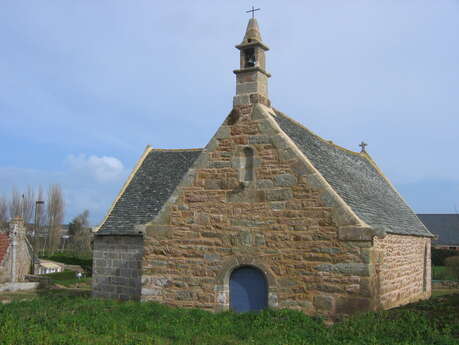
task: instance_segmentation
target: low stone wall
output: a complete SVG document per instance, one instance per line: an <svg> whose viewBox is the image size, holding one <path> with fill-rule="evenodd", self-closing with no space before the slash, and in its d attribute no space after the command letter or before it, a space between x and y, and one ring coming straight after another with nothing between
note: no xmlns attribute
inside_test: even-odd
<svg viewBox="0 0 459 345"><path fill-rule="evenodd" d="M377 258L376 261L376 272L377 288L379 292L379 304L381 309L387 309L412 302L422 299L428 299L431 295L431 242L430 238L395 235L391 234L382 239L380 238L375 238L374 243Z"/></svg>
<svg viewBox="0 0 459 345"><path fill-rule="evenodd" d="M143 251L143 236L96 236L94 241L92 293L93 297L108 298L112 298L124 300L140 300L141 286L141 275Z"/></svg>
<svg viewBox="0 0 459 345"><path fill-rule="evenodd" d="M0 284L0 292L11 292L27 290L34 290L38 288L39 284L40 283L34 282L12 282L8 283Z"/></svg>
<svg viewBox="0 0 459 345"><path fill-rule="evenodd" d="M29 274L31 275L25 275L25 279L30 282L39 283L38 288L46 289L47 288L50 286L51 286L51 278L46 276L34 275Z"/></svg>
<svg viewBox="0 0 459 345"><path fill-rule="evenodd" d="M445 280L441 281L433 281L432 283L432 287L435 289L459 289L459 281L452 281Z"/></svg>

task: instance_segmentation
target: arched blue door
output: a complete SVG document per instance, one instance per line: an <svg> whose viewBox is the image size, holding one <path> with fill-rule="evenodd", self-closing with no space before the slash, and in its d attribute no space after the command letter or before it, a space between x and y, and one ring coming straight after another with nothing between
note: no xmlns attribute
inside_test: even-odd
<svg viewBox="0 0 459 345"><path fill-rule="evenodd" d="M236 312L244 312L261 310L267 308L268 294L268 286L264 274L257 268L249 266L245 266L237 269L232 272L229 283L230 293L230 309Z"/></svg>

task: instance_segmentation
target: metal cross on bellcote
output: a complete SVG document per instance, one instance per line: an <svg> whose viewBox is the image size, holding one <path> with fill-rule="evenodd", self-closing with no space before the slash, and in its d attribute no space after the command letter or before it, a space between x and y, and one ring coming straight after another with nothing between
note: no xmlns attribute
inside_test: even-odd
<svg viewBox="0 0 459 345"><path fill-rule="evenodd" d="M250 13L251 11L252 15L252 18L254 18L254 12L260 10L260 8L255 9L253 5L252 8L253 9L246 11L246 13Z"/></svg>
<svg viewBox="0 0 459 345"><path fill-rule="evenodd" d="M361 147L361 153L367 152L366 151L365 147L369 145L363 141L358 145Z"/></svg>

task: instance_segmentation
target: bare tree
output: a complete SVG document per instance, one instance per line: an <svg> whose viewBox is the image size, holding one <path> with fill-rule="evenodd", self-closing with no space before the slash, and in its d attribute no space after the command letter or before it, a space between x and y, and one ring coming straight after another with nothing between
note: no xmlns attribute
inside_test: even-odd
<svg viewBox="0 0 459 345"><path fill-rule="evenodd" d="M32 222L34 210L35 202L35 195L34 191L31 186L28 186L26 192L22 196L22 212L24 221L26 224L30 224Z"/></svg>
<svg viewBox="0 0 459 345"><path fill-rule="evenodd" d="M6 227L8 223L8 204L6 199L2 196L0 196L0 231Z"/></svg>
<svg viewBox="0 0 459 345"><path fill-rule="evenodd" d="M61 186L57 184L49 186L48 195L47 213L48 227L48 249L52 255L59 246L61 226L63 221L64 213L64 201Z"/></svg>
<svg viewBox="0 0 459 345"><path fill-rule="evenodd" d="M19 217L22 217L22 203L21 196L17 189L14 186L11 194L11 198L8 205L9 213L11 219Z"/></svg>
<svg viewBox="0 0 459 345"><path fill-rule="evenodd" d="M90 211L86 210L73 219L69 224L69 231L70 239L69 248L73 251L76 256L85 256L91 253L91 240L92 236L91 229L89 225L89 212Z"/></svg>

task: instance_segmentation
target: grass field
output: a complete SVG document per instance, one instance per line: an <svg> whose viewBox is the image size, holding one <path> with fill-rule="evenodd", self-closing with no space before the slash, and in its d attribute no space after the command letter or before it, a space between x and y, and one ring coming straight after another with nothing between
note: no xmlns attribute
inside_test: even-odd
<svg viewBox="0 0 459 345"><path fill-rule="evenodd" d="M459 344L459 294L437 297L430 300L387 311L358 315L328 328L318 319L311 318L299 312L284 310L269 310L259 313L235 314L230 312L214 314L199 310L179 309L152 303L121 302L90 299L86 297L75 297L69 288L54 293L47 291L45 296L40 296L31 300L0 305L0 344L17 345L35 344L45 345L54 344L146 344L245 345L251 344L274 345L312 344L317 345L351 344L374 345L391 344L406 345L429 344L448 345Z"/></svg>
<svg viewBox="0 0 459 345"><path fill-rule="evenodd" d="M432 279L435 280L457 280L457 277L444 266L432 266Z"/></svg>

